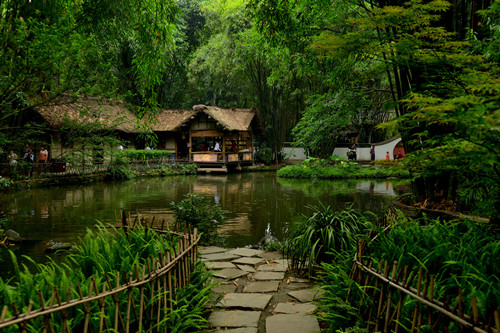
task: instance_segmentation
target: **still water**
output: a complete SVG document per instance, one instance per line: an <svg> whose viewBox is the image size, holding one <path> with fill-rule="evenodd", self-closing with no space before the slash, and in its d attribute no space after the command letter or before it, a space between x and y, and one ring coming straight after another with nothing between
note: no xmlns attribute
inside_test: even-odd
<svg viewBox="0 0 500 333"><path fill-rule="evenodd" d="M148 178L118 183L102 183L79 186L40 188L9 193L0 193L1 209L14 221L8 226L24 237L28 237L34 240L13 249L17 255L28 255L39 261L45 258L44 250L49 241L60 242L75 242L99 221L106 223L113 223L122 210L149 216L153 215L163 219L173 218L170 208L170 202L183 200L188 192L212 198L214 203L218 203L226 211L229 222L223 229L228 236L228 247L238 247L255 244L268 232L282 240L290 225L301 216L310 214L309 205L317 204L319 200L334 207L341 208L352 203L356 209L369 210L382 215L390 201L404 189L394 185L389 181L311 181L278 179L274 173L265 173L247 173L223 175L206 175L157 178ZM0 270L4 272L10 265L6 249L0 249Z"/></svg>

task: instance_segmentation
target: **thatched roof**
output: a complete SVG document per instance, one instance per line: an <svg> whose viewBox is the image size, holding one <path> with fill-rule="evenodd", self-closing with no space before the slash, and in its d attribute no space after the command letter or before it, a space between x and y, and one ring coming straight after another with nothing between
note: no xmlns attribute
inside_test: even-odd
<svg viewBox="0 0 500 333"><path fill-rule="evenodd" d="M163 109L156 117L156 122L151 124L153 131L163 132L168 131L175 131L179 129L183 124L189 121L192 117L196 115L196 112L189 110L167 110ZM150 121L143 118L142 122L146 124Z"/></svg>
<svg viewBox="0 0 500 333"><path fill-rule="evenodd" d="M123 102L99 98L89 97L85 97L72 100L68 98L56 104L43 106L35 109L50 127L60 129L66 121L75 122L79 124L89 124L94 123L99 124L105 128L118 130L129 133L136 132L137 122L137 118L124 106Z"/></svg>
<svg viewBox="0 0 500 333"><path fill-rule="evenodd" d="M232 131L248 131L250 127L252 121L256 115L256 111L252 109L222 109L217 107L197 105L193 107L194 111L198 110L205 113L211 117L227 130Z"/></svg>
<svg viewBox="0 0 500 333"><path fill-rule="evenodd" d="M159 114L155 116L151 123L149 118L144 118L138 123L136 116L129 111L121 101L90 97L81 97L77 99L71 99L67 96L64 100L52 105L43 106L36 109L47 124L53 128L60 129L66 121L75 122L82 124L97 123L108 129L113 129L129 133L136 133L140 132L142 128L150 126L153 131L160 132L171 132L179 130L182 125L187 123L195 117L203 113L212 118L226 130L231 131L248 131L257 112L252 109L223 109L216 107L200 105L193 106L193 110L160 110Z"/></svg>

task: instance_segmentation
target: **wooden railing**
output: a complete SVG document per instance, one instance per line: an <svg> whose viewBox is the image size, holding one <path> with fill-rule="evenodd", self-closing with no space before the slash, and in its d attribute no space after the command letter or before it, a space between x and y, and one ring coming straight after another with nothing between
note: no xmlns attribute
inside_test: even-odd
<svg viewBox="0 0 500 333"><path fill-rule="evenodd" d="M141 267L135 266L133 272L126 272L126 282L119 282L123 279L118 271L115 276L107 276L99 282L92 276L88 288L88 295L83 295L82 288L78 285L71 287L63 292L55 286L49 300L44 299L41 291L38 291L40 308L33 309L34 302L30 301L28 308L24 313L20 313L16 304L4 305L0 314L0 332L4 329L13 329L20 332L32 331L43 332L55 332L54 327L58 326L62 332L71 332L72 321L77 316L83 316L83 321L72 331L85 332L102 332L106 331L123 332L138 332L146 330L161 332L167 332L169 314L175 309L176 291L190 283L190 275L197 258L197 245L200 238L195 228L193 232L181 232L163 230L147 229L152 231L169 235L179 235L174 252L161 252L155 257L148 258L147 263ZM124 229L133 227L123 213L121 220L125 222ZM6 318L9 309L13 316ZM138 224L137 218L133 225ZM77 297L72 297L76 291Z"/></svg>
<svg viewBox="0 0 500 333"><path fill-rule="evenodd" d="M358 246L358 250L351 273L351 277L363 290L363 296L359 299L349 301L353 303L362 304L364 300L370 303L369 309L364 309L365 313L359 313L366 319L368 331L393 332L403 331L401 323L406 322L411 322L410 330L420 332L425 325L426 331L441 332L448 332L452 324L459 327L461 332L500 333L500 318L498 308L487 314L487 319L484 323L479 320L478 300L474 297L470 298L472 313L468 314L463 312L467 298L460 289L454 298L447 297L443 300L434 299L434 277L424 271L422 267L416 272L410 272L408 266L398 268L398 262L391 263L381 260L378 267L374 267L374 259L364 259L361 253L362 246ZM412 298L415 302L411 318L402 318L403 306L407 298ZM348 302L352 291L353 285L348 292ZM456 299L455 303L451 304L451 299ZM371 298L368 301L365 297Z"/></svg>

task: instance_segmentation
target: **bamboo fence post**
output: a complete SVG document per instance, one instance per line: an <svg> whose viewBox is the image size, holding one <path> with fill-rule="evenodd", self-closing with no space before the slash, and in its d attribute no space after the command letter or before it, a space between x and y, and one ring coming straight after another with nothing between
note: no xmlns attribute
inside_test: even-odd
<svg viewBox="0 0 500 333"><path fill-rule="evenodd" d="M99 332L103 332L104 326L106 326L106 332L107 330L108 332L109 328L108 322L106 318L105 307L106 301L106 297L102 297L104 298L99 299L98 303L100 308L100 317L99 328ZM102 292L104 295L106 292L106 283L103 283ZM98 293L97 289L96 288L96 293Z"/></svg>
<svg viewBox="0 0 500 333"><path fill-rule="evenodd" d="M384 328L384 332L387 332L389 324L390 314L390 309L392 302L392 297L393 289L389 287L388 288L388 293L387 306L385 319ZM397 268L397 261L394 261L392 271L391 280L395 280Z"/></svg>
<svg viewBox="0 0 500 333"><path fill-rule="evenodd" d="M499 333L500 331L500 316L499 311L500 310L496 309L493 314L496 328L496 332Z"/></svg>
<svg viewBox="0 0 500 333"><path fill-rule="evenodd" d="M428 297L429 301L433 302L434 284L434 276L431 276L430 278L430 282L429 295ZM432 309L430 308L428 308L428 324L431 328L432 326Z"/></svg>
<svg viewBox="0 0 500 333"><path fill-rule="evenodd" d="M127 289L128 293L127 308L126 317L126 321L125 332L128 333L130 332L130 316L132 300L132 289L130 286L130 285L132 282L132 272L129 272L128 283L129 287Z"/></svg>
<svg viewBox="0 0 500 333"><path fill-rule="evenodd" d="M168 313L168 307L167 294L168 290L167 287L166 274L163 274L162 278L163 286L163 312L164 320L166 320ZM167 259L166 254L164 251L162 254L161 252L161 262L162 268L167 266ZM163 331L166 332L167 330L167 326L166 324Z"/></svg>
<svg viewBox="0 0 500 333"><path fill-rule="evenodd" d="M140 292L140 296L139 315L139 332L142 332L143 322L144 299L144 286L142 283L139 288ZM137 280L139 280L143 281L145 278L145 271L146 267L144 264L142 267L142 273L140 279L137 272L137 266L135 265L136 272L137 276Z"/></svg>
<svg viewBox="0 0 500 333"><path fill-rule="evenodd" d="M51 322L50 314L43 317L45 318L43 332L47 332L47 328L49 328L51 333L55 332L54 331ZM38 293L42 310L46 310L47 309L43 296L42 292L39 288ZM14 313L17 317L19 314L19 312L16 305L12 302Z"/></svg>
<svg viewBox="0 0 500 333"><path fill-rule="evenodd" d="M28 317L31 312L32 307L34 303L33 302L31 299L28 306L27 313ZM26 332L26 328L28 323L28 320L25 320L24 322L23 320L21 332Z"/></svg>
<svg viewBox="0 0 500 333"><path fill-rule="evenodd" d="M160 321L161 308L162 298L162 293L160 279L156 277L155 278L152 282L154 285L156 282L157 288L157 302L156 325L156 330L158 333L160 329L159 325ZM160 261L158 260L157 259L156 264L155 272L158 272L161 267Z"/></svg>
<svg viewBox="0 0 500 333"><path fill-rule="evenodd" d="M173 307L172 286L172 274L170 269L167 273L168 288L169 298L169 307L171 313L173 311ZM167 259L168 263L170 263L172 259L171 258L171 252L167 252Z"/></svg>
<svg viewBox="0 0 500 333"><path fill-rule="evenodd" d="M414 312L412 323L412 326L411 331L412 333L415 329L417 324L418 308L418 305L416 302ZM422 277L422 266L421 268L420 266L418 275L417 292L417 296L420 296L420 292Z"/></svg>
<svg viewBox="0 0 500 333"><path fill-rule="evenodd" d="M150 326L149 330L151 331L153 326L154 318L154 312L155 302L151 301L154 299L155 291L155 285L154 283L150 283L151 287L151 293L150 298L151 302L150 315ZM150 257L151 264L151 268L148 263L148 268L150 271L150 278L152 278L155 272L154 270L155 268L155 261L153 257Z"/></svg>
<svg viewBox="0 0 500 333"><path fill-rule="evenodd" d="M476 298L474 295L471 299L472 315L474 325L478 325L477 324L479 321L478 315L478 311Z"/></svg>
<svg viewBox="0 0 500 333"><path fill-rule="evenodd" d="M376 320L375 331L378 331L381 313L382 311L383 300L384 292L384 284L382 283L381 285L377 311ZM385 266L383 271L384 271L383 275L386 276L387 276L388 270L388 261L384 261ZM381 266L382 268L382 263Z"/></svg>

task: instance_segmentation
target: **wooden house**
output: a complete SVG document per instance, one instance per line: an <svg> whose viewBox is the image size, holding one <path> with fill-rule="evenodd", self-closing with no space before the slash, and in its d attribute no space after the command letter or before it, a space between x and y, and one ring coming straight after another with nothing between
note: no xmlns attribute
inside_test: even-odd
<svg viewBox="0 0 500 333"><path fill-rule="evenodd" d="M127 109L122 101L92 97L81 97L77 99L66 97L56 103L42 106L35 109L37 117L36 121L44 123L48 126L49 139L49 157L52 159L62 158L69 151L74 148L73 145L69 144L68 135L90 135L99 131L112 132L116 134L120 140L128 141L132 143L132 147L135 147L135 138L138 132L138 124L136 116ZM108 145L104 141L103 146ZM82 126L88 128L83 130ZM78 127L81 130L75 131Z"/></svg>
<svg viewBox="0 0 500 333"><path fill-rule="evenodd" d="M176 158L195 163L199 166L201 171L226 171L228 168L254 164L254 151L253 140L255 132L259 131L261 127L256 116L256 109L223 109L216 107L200 105L195 105L192 110L162 110L157 117L156 123L151 126L159 140L159 149L175 150Z"/></svg>

